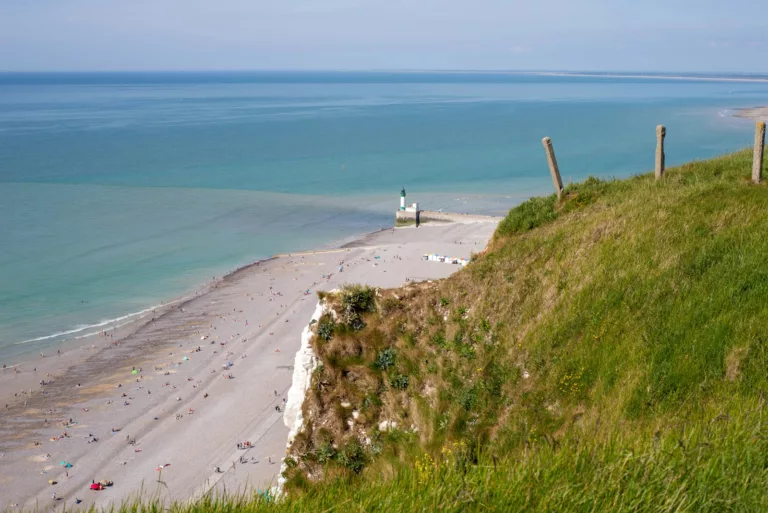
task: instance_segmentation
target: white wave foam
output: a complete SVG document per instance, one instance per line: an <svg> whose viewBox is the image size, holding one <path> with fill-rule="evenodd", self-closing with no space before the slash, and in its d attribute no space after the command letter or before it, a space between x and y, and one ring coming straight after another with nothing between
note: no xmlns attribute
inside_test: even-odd
<svg viewBox="0 0 768 513"><path fill-rule="evenodd" d="M140 311L131 313L112 319L105 320L94 324L85 325L81 325L69 330L57 332L53 334L34 338L14 343L14 345L21 345L56 338L65 337L69 335L73 335L90 329L99 328L127 320L126 322L114 327L121 327L146 314L154 310L179 302L184 298L162 304L149 307ZM81 335L73 338L84 338L99 333L96 330L95 332Z"/></svg>

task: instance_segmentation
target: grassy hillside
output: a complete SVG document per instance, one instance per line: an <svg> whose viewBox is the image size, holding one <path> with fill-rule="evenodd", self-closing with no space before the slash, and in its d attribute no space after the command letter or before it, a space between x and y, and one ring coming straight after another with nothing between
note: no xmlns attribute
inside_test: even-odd
<svg viewBox="0 0 768 513"><path fill-rule="evenodd" d="M765 465L768 461L762 424L768 328L768 188L749 184L751 154L742 153L671 169L661 183L647 175L621 181L588 180L568 188L561 204L553 197L533 199L511 211L500 226L488 251L462 272L446 281L381 292L374 306L350 293L329 299L340 314L331 331L328 317L319 323L328 340L318 337L314 346L322 361L305 408L313 424L294 446L293 493L317 501L329 488L312 486L304 475L359 481L364 485L334 489L331 499L378 501L375 492L429 508L433 501L469 501L478 505L504 497L527 509L637 507L718 509L752 500L755 508L764 509ZM418 481L436 485L434 500L424 497L429 487ZM395 430L378 430L382 421L398 423ZM381 476L398 476L396 483L380 483ZM360 313L348 314L357 300Z"/></svg>
<svg viewBox="0 0 768 513"><path fill-rule="evenodd" d="M765 399L768 382L768 187L750 184L751 152L741 153L671 169L660 183L647 175L619 181L588 180L568 187L560 204L555 197L535 198L512 210L500 225L488 250L462 271L447 280L385 291L353 287L325 299L335 312L320 319L313 345L320 359L304 409L311 422L292 447L286 499L276 503L247 499L191 507L196 510L341 511L764 511L768 509L768 420Z"/></svg>

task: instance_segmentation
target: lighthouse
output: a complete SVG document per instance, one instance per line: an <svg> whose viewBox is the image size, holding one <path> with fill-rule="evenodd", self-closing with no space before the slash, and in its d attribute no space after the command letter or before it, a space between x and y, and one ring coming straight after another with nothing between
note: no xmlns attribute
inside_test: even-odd
<svg viewBox="0 0 768 513"><path fill-rule="evenodd" d="M401 190L400 197L400 210L403 211L406 209L405 204L406 192L404 186Z"/></svg>

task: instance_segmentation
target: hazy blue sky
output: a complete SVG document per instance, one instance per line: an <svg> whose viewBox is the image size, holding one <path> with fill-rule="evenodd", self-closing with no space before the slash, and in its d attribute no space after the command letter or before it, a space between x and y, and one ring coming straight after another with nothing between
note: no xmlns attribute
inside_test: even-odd
<svg viewBox="0 0 768 513"><path fill-rule="evenodd" d="M692 71L768 71L768 1L749 0L389 0L0 0L0 70L317 69L539 69Z"/></svg>

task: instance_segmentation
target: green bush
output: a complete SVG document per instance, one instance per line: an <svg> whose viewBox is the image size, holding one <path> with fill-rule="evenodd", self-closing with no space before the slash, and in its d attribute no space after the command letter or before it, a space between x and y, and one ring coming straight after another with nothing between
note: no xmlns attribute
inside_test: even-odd
<svg viewBox="0 0 768 513"><path fill-rule="evenodd" d="M342 290L342 307L345 313L352 313L361 314L375 311L375 290L367 286L354 285L350 286L345 286Z"/></svg>
<svg viewBox="0 0 768 513"><path fill-rule="evenodd" d="M379 352L374 365L378 368L382 370L386 370L394 365L396 357L396 351L392 348L387 348Z"/></svg>
<svg viewBox="0 0 768 513"><path fill-rule="evenodd" d="M475 387L463 389L458 398L458 401L462 408L467 411L471 411L475 407L477 400L477 391Z"/></svg>
<svg viewBox="0 0 768 513"><path fill-rule="evenodd" d="M348 326L352 332L359 332L363 330L366 326L366 324L361 317L357 316L352 318L348 322Z"/></svg>
<svg viewBox="0 0 768 513"><path fill-rule="evenodd" d="M332 338L336 327L335 321L329 316L324 316L321 320L318 326L317 331L317 335L323 340L327 342Z"/></svg>
<svg viewBox="0 0 768 513"><path fill-rule="evenodd" d="M327 441L322 444L316 449L315 454L317 461L322 464L333 460L336 455L336 452L331 443L332 442Z"/></svg>
<svg viewBox="0 0 768 513"><path fill-rule="evenodd" d="M357 332L361 331L365 328L366 324L362 316L367 313L371 313L376 310L375 299L375 289L367 286L353 285L347 285L342 288L341 297L342 320L352 332Z"/></svg>
<svg viewBox="0 0 768 513"><path fill-rule="evenodd" d="M349 440L336 455L336 461L343 467L355 473L360 473L367 462L367 457L364 449L360 443L355 437L354 439Z"/></svg>
<svg viewBox="0 0 768 513"><path fill-rule="evenodd" d="M391 377L390 381L390 385L394 388L400 390L404 390L408 388L409 382L409 377L400 373L396 373Z"/></svg>

